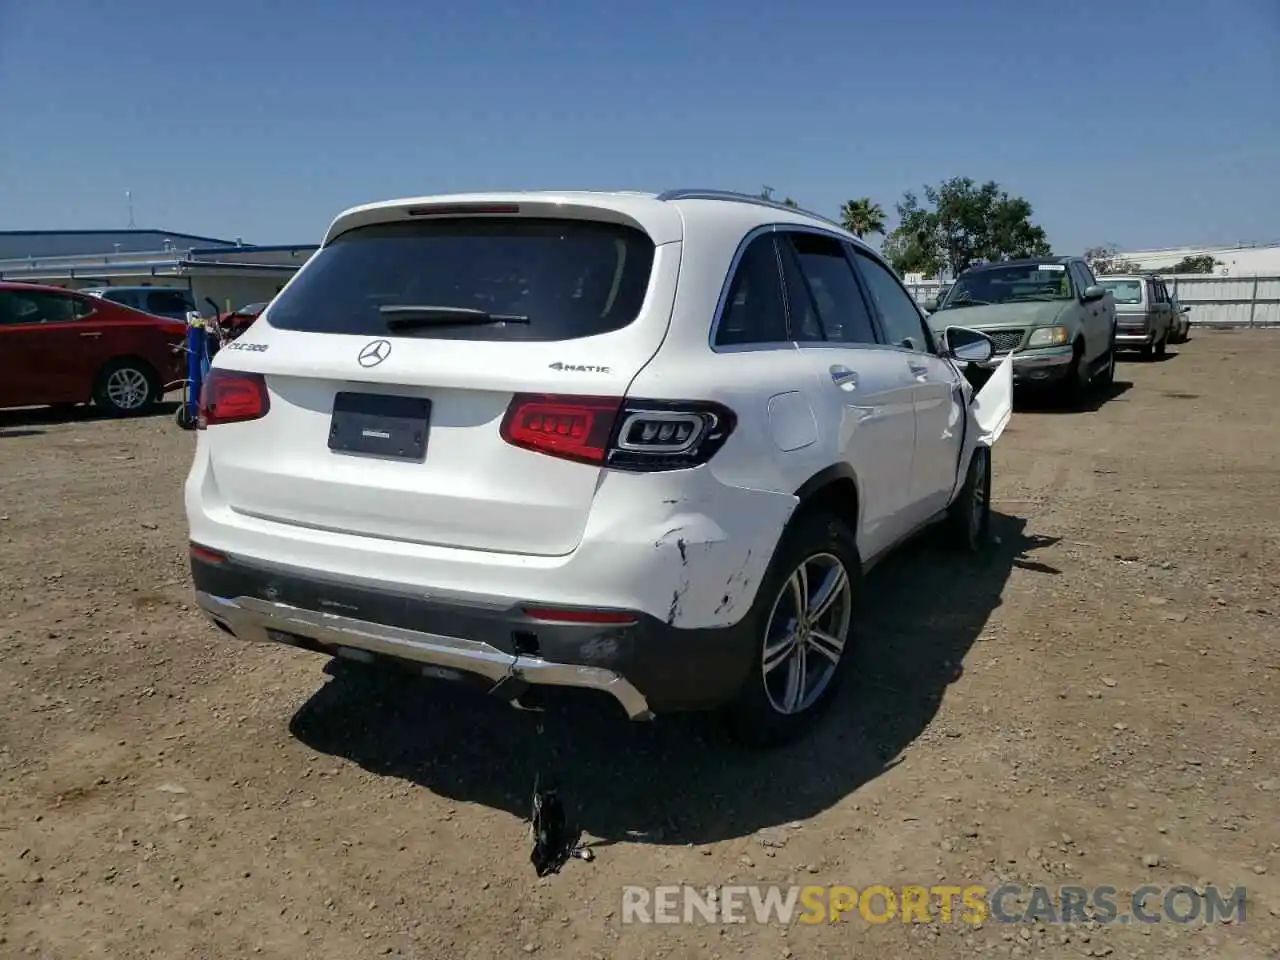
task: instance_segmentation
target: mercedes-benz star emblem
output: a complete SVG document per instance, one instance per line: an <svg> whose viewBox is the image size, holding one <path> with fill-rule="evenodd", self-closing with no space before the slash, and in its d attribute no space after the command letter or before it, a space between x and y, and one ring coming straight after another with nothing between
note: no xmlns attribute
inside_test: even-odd
<svg viewBox="0 0 1280 960"><path fill-rule="evenodd" d="M388 340L382 339L370 342L358 354L358 362L363 367L371 367L377 365L387 358L391 351L392 346Z"/></svg>

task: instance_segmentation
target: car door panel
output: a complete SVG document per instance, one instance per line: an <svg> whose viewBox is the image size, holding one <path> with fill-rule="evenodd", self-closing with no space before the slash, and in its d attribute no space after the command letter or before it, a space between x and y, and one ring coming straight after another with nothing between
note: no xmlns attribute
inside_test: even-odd
<svg viewBox="0 0 1280 960"><path fill-rule="evenodd" d="M958 370L936 352L924 314L890 269L869 253L855 249L854 256L860 278L871 295L883 334L891 346L886 348L905 369L912 386L916 422L914 447L906 515L912 527L923 524L948 505L955 486L965 432L964 394Z"/></svg>
<svg viewBox="0 0 1280 960"><path fill-rule="evenodd" d="M100 335L83 329L78 318L79 310L76 298L60 292L36 290L18 292L5 290L8 305L4 309L11 322L6 324L6 350L16 368L6 403L28 405L80 402L89 399L91 375L87 373L96 350L92 342Z"/></svg>
<svg viewBox="0 0 1280 960"><path fill-rule="evenodd" d="M907 532L910 522L908 497L915 440L914 384L897 354L878 345L873 316L839 238L815 232L786 230L778 233L788 308L789 333L794 337L812 379L817 424L831 439L834 456L852 470L859 488L861 523L857 532L859 550L865 561L873 558Z"/></svg>

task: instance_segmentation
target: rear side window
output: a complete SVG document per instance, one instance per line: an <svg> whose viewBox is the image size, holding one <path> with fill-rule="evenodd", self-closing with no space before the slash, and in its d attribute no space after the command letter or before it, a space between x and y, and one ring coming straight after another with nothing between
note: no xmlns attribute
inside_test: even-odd
<svg viewBox="0 0 1280 960"><path fill-rule="evenodd" d="M1111 292L1116 304L1138 304L1142 303L1143 281L1139 280L1109 280L1104 278L1099 281L1099 285Z"/></svg>
<svg viewBox="0 0 1280 960"><path fill-rule="evenodd" d="M724 304L714 340L716 346L784 343L789 341L779 261L772 233L766 233L757 237L749 243L740 258Z"/></svg>
<svg viewBox="0 0 1280 960"><path fill-rule="evenodd" d="M298 278L271 302L270 324L276 328L321 333L496 341L557 341L603 334L626 327L638 317L648 287L655 251L651 238L637 229L610 223L561 219L507 218L456 219L427 222L411 221L372 225L346 232L317 253Z"/></svg>
<svg viewBox="0 0 1280 960"><path fill-rule="evenodd" d="M147 312L164 316L183 316L188 310L192 309L187 299L180 291L168 290L155 290L147 293L146 298L146 306Z"/></svg>

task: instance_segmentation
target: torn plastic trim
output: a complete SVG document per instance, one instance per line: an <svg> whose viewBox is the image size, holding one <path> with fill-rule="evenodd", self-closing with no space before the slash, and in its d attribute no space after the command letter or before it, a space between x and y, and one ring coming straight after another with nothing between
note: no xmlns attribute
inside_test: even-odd
<svg viewBox="0 0 1280 960"><path fill-rule="evenodd" d="M988 380L973 398L970 409L971 420L976 427L975 446L992 447L996 443L1011 419L1013 408L1013 371L1012 354L1008 354L997 366Z"/></svg>

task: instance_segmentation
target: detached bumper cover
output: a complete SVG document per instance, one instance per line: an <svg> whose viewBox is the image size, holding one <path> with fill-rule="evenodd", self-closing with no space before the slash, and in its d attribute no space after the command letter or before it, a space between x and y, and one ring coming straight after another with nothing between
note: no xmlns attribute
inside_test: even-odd
<svg viewBox="0 0 1280 960"><path fill-rule="evenodd" d="M332 581L308 572L232 557L218 563L192 556L191 566L198 604L210 620L241 640L284 643L332 655L363 659L387 658L420 666L426 675L484 683L492 694L510 697L527 685L565 686L597 690L611 695L633 720L649 719L653 712L713 708L732 698L747 675L755 649L748 630L741 628L681 629L644 614L634 614L634 620L618 624L548 622L531 617L524 611L538 602L495 601L483 606L434 599L415 589Z"/></svg>

